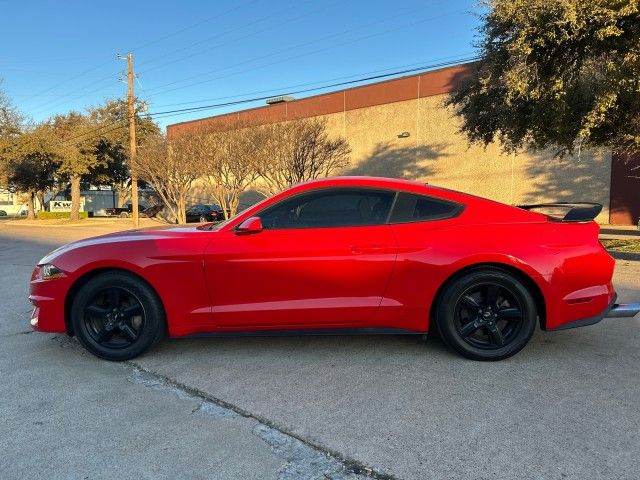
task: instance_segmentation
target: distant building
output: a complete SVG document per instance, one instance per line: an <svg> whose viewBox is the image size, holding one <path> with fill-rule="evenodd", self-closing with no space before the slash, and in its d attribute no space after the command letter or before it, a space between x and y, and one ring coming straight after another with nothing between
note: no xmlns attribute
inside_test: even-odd
<svg viewBox="0 0 640 480"><path fill-rule="evenodd" d="M290 98L274 99L269 105L167 126L168 135L175 135L197 126L235 121L261 123L322 116L327 120L329 133L346 137L352 150L351 165L343 174L354 174L409 178L474 194L510 204L537 203L556 201L589 201L603 204L604 209L597 219L600 223L629 224L637 222L640 212L640 174L633 172L631 164L609 150L583 152L580 158L555 159L552 152L526 152L515 155L502 153L498 144L493 144L485 148L468 144L467 138L459 133L459 120L443 102L469 71L470 65L465 64L438 70L296 100Z"/></svg>

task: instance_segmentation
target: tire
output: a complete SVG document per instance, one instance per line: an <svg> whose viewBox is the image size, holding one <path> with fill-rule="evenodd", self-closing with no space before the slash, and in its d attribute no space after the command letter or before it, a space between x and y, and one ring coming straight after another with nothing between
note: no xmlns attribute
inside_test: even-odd
<svg viewBox="0 0 640 480"><path fill-rule="evenodd" d="M436 325L442 339L450 347L465 357L475 360L489 361L505 359L517 353L527 344L534 332L537 321L537 313L535 301L531 293L521 281L507 272L497 269L483 269L468 272L445 287L438 303L436 318Z"/></svg>
<svg viewBox="0 0 640 480"><path fill-rule="evenodd" d="M200 223L204 223L208 222L208 219L203 215L201 215L199 219Z"/></svg>
<svg viewBox="0 0 640 480"><path fill-rule="evenodd" d="M155 291L144 281L133 275L123 272L106 272L91 279L81 287L73 300L71 311L71 320L74 331L81 344L89 351L98 357L112 361L124 361L137 357L162 338L166 330L166 321L163 306Z"/></svg>
<svg viewBox="0 0 640 480"><path fill-rule="evenodd" d="M119 215L120 218L128 218L130 217L129 213L125 212L121 212Z"/></svg>

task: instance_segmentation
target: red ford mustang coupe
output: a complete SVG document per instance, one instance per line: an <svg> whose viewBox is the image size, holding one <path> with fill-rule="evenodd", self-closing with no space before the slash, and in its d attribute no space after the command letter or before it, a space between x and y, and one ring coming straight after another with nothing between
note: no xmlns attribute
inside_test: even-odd
<svg viewBox="0 0 640 480"><path fill-rule="evenodd" d="M634 316L640 309L640 304L617 305L612 280L614 262L598 241L598 226L592 221L602 207L596 204L555 204L568 212L559 218L531 210L541 206L515 207L453 191L402 180L358 177L342 177L304 183L267 199L225 222L186 227L126 231L74 242L52 252L39 262L31 278L32 325L37 331L74 334L89 351L108 360L124 360L138 356L163 336L269 334L401 333L420 334L437 331L447 345L468 358L484 360L506 359L526 346L538 322L543 330L557 330L596 323L606 316Z"/></svg>

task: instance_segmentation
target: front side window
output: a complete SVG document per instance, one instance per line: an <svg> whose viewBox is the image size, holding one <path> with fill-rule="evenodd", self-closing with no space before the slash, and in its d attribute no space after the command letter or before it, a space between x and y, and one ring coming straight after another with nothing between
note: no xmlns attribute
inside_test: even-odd
<svg viewBox="0 0 640 480"><path fill-rule="evenodd" d="M385 224L395 192L386 190L354 189L341 188L339 189L330 189L299 195L270 207L258 214L265 229L315 228L376 225Z"/></svg>
<svg viewBox="0 0 640 480"><path fill-rule="evenodd" d="M390 223L404 223L435 220L450 218L457 216L463 209L462 205L444 200L416 194L402 192L398 194L390 219Z"/></svg>

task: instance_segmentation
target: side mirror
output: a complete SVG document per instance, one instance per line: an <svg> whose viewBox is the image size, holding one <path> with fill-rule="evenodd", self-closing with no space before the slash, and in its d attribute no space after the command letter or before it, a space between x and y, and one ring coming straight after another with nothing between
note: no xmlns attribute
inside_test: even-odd
<svg viewBox="0 0 640 480"><path fill-rule="evenodd" d="M261 232L263 230L263 226L260 217L250 217L242 222L237 228L236 230L238 234L248 234Z"/></svg>

